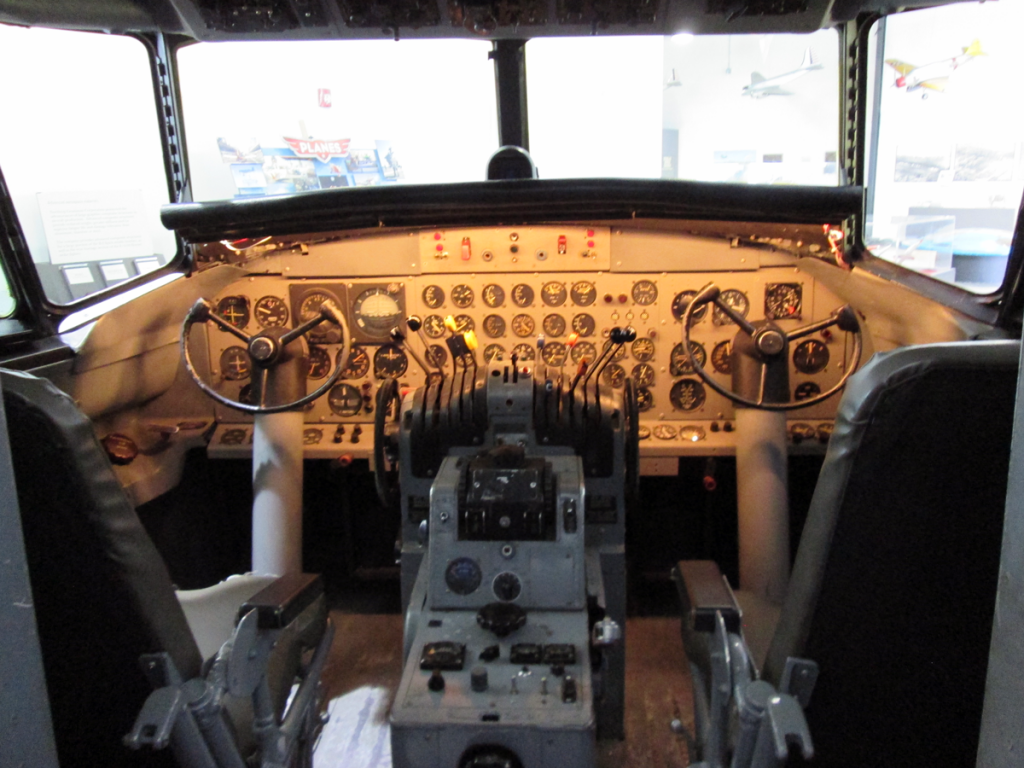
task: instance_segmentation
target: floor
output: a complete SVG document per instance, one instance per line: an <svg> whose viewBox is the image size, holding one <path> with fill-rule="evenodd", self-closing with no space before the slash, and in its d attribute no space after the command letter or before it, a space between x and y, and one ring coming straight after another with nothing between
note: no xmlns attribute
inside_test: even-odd
<svg viewBox="0 0 1024 768"><path fill-rule="evenodd" d="M402 674L402 616L394 613L374 614L331 611L337 632L323 680L331 718L317 747L315 768L388 768L392 766L387 711ZM626 739L621 742L599 742L599 768L682 768L688 764L687 738L672 731L669 723L678 719L686 729L692 729L693 719L689 677L681 642L678 618L638 617L626 621Z"/></svg>

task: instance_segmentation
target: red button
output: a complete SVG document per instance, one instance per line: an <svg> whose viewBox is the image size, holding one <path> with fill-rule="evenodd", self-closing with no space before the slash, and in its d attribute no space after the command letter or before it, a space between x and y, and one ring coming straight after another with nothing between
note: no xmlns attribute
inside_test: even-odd
<svg viewBox="0 0 1024 768"><path fill-rule="evenodd" d="M627 295L625 294L620 294L618 298L619 304L623 304L627 303L628 299Z"/></svg>
<svg viewBox="0 0 1024 768"><path fill-rule="evenodd" d="M589 238L594 236L594 230L590 229L588 229L585 235Z"/></svg>
<svg viewBox="0 0 1024 768"><path fill-rule="evenodd" d="M435 240L441 240L443 235L439 232L435 232L434 237Z"/></svg>
<svg viewBox="0 0 1024 768"><path fill-rule="evenodd" d="M436 249L438 252L443 251L444 247L443 244L438 243L436 246Z"/></svg>

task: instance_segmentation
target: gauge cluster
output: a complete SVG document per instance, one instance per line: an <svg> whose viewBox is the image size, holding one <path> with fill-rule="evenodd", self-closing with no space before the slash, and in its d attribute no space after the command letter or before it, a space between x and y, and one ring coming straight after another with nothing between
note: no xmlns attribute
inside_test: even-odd
<svg viewBox="0 0 1024 768"><path fill-rule="evenodd" d="M340 327L325 321L310 334L306 370L311 389L342 365L342 378L327 396L307 407L307 456L369 455L376 390L386 378L397 378L403 387L419 387L429 375L450 374L454 362L445 343L453 332L474 331L478 341L477 357L481 363L501 357L574 375L582 364L592 364L608 346L611 327L633 325L638 338L614 352L602 374L604 383L620 389L631 378L639 399L642 456L729 453L734 445L734 405L700 380L684 347L681 320L690 301L709 281L718 285L729 313L716 306L699 308L693 315L691 351L698 364L727 389L731 382L731 343L738 329L733 318L771 319L787 331L826 317L842 302L793 266L752 266L720 272L697 271L649 273L616 271L615 241L606 230L573 229L563 252L558 227L494 231L489 241L480 230L420 234L421 253L431 257L419 274L372 279L291 279L278 275L255 275L229 287L213 301L218 315L250 335L266 328L294 327L315 316L328 297L344 309L355 342L349 360L340 360ZM833 328L799 340L789 348L791 398L804 400L832 387L842 374L852 349L845 334ZM250 361L236 338L211 325L208 329L212 382L228 397L245 400L250 390ZM789 415L794 445L817 446L836 409L838 397ZM235 456L247 450L251 419L218 405L219 427L210 449ZM397 326L406 334L406 350L391 341L391 330ZM419 332L410 331L404 321L412 314L422 319ZM466 269L466 264L489 265L499 260L505 269ZM471 261L462 259L463 237L468 238ZM448 250L446 258L435 258L438 243ZM597 256L583 256L590 241ZM416 358L424 359L429 371L422 370ZM545 253L539 269L537 251ZM636 254L627 263L643 262Z"/></svg>

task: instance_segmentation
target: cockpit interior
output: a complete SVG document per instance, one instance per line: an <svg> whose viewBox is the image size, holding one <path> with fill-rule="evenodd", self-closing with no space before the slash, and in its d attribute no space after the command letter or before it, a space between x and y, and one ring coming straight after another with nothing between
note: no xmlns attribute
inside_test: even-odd
<svg viewBox="0 0 1024 768"><path fill-rule="evenodd" d="M1024 422L1017 407L1024 282L1024 115L1009 97L1024 65L1016 38L1024 8L1004 2L804 0L103 0L73 5L0 2L0 433L0 644L0 765L212 768L450 768L1019 766L1024 624L1024 518L1016 502L1024 473L1010 458Z"/></svg>

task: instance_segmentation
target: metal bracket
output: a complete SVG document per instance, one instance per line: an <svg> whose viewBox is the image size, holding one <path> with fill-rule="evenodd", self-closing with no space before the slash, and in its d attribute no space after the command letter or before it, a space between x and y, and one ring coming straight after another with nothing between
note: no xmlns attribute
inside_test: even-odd
<svg viewBox="0 0 1024 768"><path fill-rule="evenodd" d="M802 708L806 709L810 702L818 676L819 670L817 663L811 660L789 657L786 661L780 684L780 692L794 696Z"/></svg>

